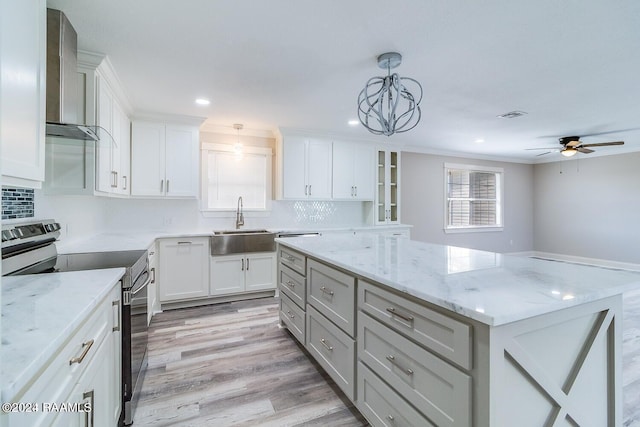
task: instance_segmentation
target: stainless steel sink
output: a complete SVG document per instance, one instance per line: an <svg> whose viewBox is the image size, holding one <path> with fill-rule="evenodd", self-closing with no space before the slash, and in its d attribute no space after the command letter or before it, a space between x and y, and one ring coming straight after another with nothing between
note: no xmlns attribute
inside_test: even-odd
<svg viewBox="0 0 640 427"><path fill-rule="evenodd" d="M231 230L227 231L216 231L210 238L211 255L224 255L253 252L271 252L275 251L275 243L274 239L276 235L268 230Z"/></svg>

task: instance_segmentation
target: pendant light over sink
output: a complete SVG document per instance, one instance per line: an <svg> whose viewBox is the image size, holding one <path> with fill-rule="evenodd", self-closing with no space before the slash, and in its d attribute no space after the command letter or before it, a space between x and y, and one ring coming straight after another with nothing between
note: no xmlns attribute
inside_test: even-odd
<svg viewBox="0 0 640 427"><path fill-rule="evenodd" d="M240 141L240 132L243 128L243 124L234 124L233 126L235 130L236 128L237 134L237 141L235 145L234 146L234 153L237 160L239 160L243 158L243 146Z"/></svg>
<svg viewBox="0 0 640 427"><path fill-rule="evenodd" d="M377 61L380 68L387 70L387 76L373 77L368 80L358 99L358 113L360 121L365 128L374 134L387 136L408 131L414 128L421 119L421 110L419 105L422 99L423 92L420 83L413 78L401 77L396 73L391 74L390 70L400 65L403 57L397 52L389 52L378 56ZM413 87L413 92L408 90L409 85Z"/></svg>

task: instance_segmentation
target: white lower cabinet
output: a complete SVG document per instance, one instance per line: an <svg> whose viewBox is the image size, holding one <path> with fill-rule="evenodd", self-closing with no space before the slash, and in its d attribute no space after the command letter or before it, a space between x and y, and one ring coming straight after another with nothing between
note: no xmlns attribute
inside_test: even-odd
<svg viewBox="0 0 640 427"><path fill-rule="evenodd" d="M150 324L153 315L156 313L161 311L160 303L158 299L159 280L158 279L158 269L159 259L157 251L157 242L155 241L147 250L148 254L150 281L148 287L148 323Z"/></svg>
<svg viewBox="0 0 640 427"><path fill-rule="evenodd" d="M158 275L160 281L159 294L160 302L167 302L200 298L209 296L209 237L193 237L189 238L175 238L159 239L159 268Z"/></svg>
<svg viewBox="0 0 640 427"><path fill-rule="evenodd" d="M256 291L271 290L276 288L275 272L276 268L275 261L277 255L273 252L266 253L252 253L222 256L215 256L211 257L210 275L211 279L209 293L213 296Z"/></svg>
<svg viewBox="0 0 640 427"><path fill-rule="evenodd" d="M31 382L24 392L19 392L13 400L17 403L38 403L38 412L15 412L0 415L0 424L7 427L63 426L67 427L84 426L117 426L121 410L122 395L121 382L121 285L119 281L112 290L83 322L79 328L57 352L55 356Z"/></svg>
<svg viewBox="0 0 640 427"><path fill-rule="evenodd" d="M81 411L61 412L54 421L53 426L68 427L111 426L115 425L109 416L110 410L110 401L109 397L110 381L110 372L109 367L111 358L109 352L104 348L99 348L97 354L90 362L81 378L72 391L70 397L67 401L74 404L80 404ZM105 341L101 347L109 346Z"/></svg>

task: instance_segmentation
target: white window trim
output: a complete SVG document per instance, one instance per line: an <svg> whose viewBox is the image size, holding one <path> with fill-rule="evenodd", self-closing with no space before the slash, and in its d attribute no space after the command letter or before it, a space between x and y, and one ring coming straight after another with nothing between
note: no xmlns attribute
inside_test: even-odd
<svg viewBox="0 0 640 427"><path fill-rule="evenodd" d="M444 185L443 183L444 193L443 215L444 225L443 229L445 233L463 233L486 232L498 232L504 230L504 191L505 173L503 168L486 166L475 165L454 163L444 163L443 169ZM457 169L473 171L495 172L501 175L498 191L499 197L499 210L500 226L462 226L453 227L448 225L448 212L447 207L448 203L448 186L447 173L448 169Z"/></svg>
<svg viewBox="0 0 640 427"><path fill-rule="evenodd" d="M236 208L226 209L213 209L207 208L208 204L208 181L207 177L208 159L208 151L215 151L233 153L235 152L233 145L216 143L201 143L201 191L200 210L203 217L228 218L236 216ZM273 161L273 150L269 148L249 146L243 146L243 153L250 154L259 154L267 156L266 172L267 176L267 187L266 204L265 209L243 209L244 217L268 217L271 212L271 204L273 197L273 177L272 173Z"/></svg>

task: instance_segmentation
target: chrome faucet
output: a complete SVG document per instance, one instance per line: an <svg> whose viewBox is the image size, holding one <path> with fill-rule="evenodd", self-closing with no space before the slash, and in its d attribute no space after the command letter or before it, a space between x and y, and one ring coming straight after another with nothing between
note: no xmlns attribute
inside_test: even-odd
<svg viewBox="0 0 640 427"><path fill-rule="evenodd" d="M244 225L244 218L242 210L243 208L243 202L242 197L241 195L238 199L237 205L236 220L236 229L240 229L240 227Z"/></svg>

